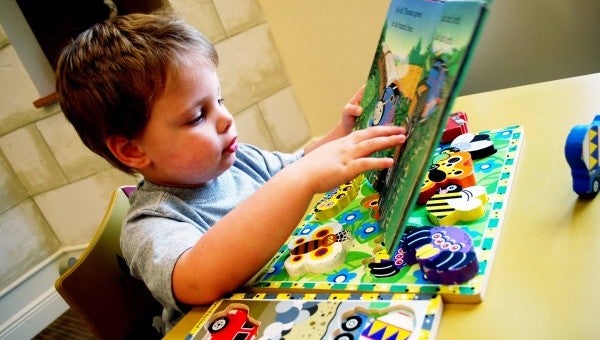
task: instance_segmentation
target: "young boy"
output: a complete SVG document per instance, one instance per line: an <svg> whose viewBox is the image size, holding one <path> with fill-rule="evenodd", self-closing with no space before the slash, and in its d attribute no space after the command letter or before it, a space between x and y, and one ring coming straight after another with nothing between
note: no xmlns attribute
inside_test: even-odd
<svg viewBox="0 0 600 340"><path fill-rule="evenodd" d="M354 121L361 111L359 103L363 92L357 93L343 110L341 122L326 135L301 153L291 154L264 151L238 142L236 124L224 104L217 72L217 55L214 48L201 33L171 14L162 13L158 15L135 14L115 18L109 22L98 24L84 32L63 51L57 67L57 90L63 111L87 146L124 172L141 174L144 178L131 198L131 206L122 230L121 247L132 274L142 279L165 309L162 316L170 327L190 305L207 304L243 285L268 262L289 236L306 211L314 194L326 192L368 170L390 167L393 159L369 157L375 151L400 145L405 141L404 131L397 127L378 127L352 132Z"/></svg>

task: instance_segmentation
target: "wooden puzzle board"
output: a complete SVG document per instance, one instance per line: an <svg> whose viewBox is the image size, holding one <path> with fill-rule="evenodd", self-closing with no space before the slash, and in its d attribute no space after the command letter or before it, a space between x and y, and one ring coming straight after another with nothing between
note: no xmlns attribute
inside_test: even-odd
<svg viewBox="0 0 600 340"><path fill-rule="evenodd" d="M297 339L339 339L346 339L351 337L339 334L349 330L342 329L342 324L348 315L354 314L358 311L369 314L372 321L388 312L393 313L397 310L409 310L414 317L414 327L407 340L430 340L435 339L443 309L443 303L440 295L388 294L351 294L347 293L329 294L301 294L237 293L230 297L218 301L211 306L190 332L188 339L205 339L210 337L208 329L210 324L221 314L233 308L240 307L247 308L248 316L259 323L256 337L262 339L278 339L282 338ZM386 339L396 339L394 331L388 330ZM384 330L380 328L379 336L383 335ZM374 331L378 330L373 326Z"/></svg>
<svg viewBox="0 0 600 340"><path fill-rule="evenodd" d="M373 209L373 201L379 194L364 180L357 195L339 214L326 221L320 221L310 212L294 231L289 241L301 236L309 239L313 233L325 224L333 222L341 224L352 236L351 246L344 250L344 258L338 259L334 268L325 270L318 273L307 272L291 277L286 270L284 264L291 252L287 244L283 246L265 268L245 289L256 292L296 292L307 291L380 293L378 292L427 294L438 293L448 302L476 303L481 301L491 269L492 260L499 241L502 224L524 134L521 126L512 126L507 128L480 132L489 134L497 150L495 154L474 162L477 184L485 187L489 198L484 216L478 220L458 225L471 236L479 264L479 273L472 279L462 284L454 285L439 285L426 281L418 265L408 266L392 276L385 278L377 278L371 274L367 265L370 261L391 257L385 251L381 242L383 233L377 219L377 209ZM407 224L414 226L430 225L423 207L418 206L412 211Z"/></svg>

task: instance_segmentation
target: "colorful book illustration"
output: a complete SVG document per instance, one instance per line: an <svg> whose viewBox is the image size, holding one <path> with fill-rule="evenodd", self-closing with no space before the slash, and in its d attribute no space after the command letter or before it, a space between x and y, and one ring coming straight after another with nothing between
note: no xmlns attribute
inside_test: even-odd
<svg viewBox="0 0 600 340"><path fill-rule="evenodd" d="M213 304L192 330L188 339L305 339L377 339L416 340L435 339L443 308L442 298L434 295L387 294L235 294L232 297L220 300Z"/></svg>
<svg viewBox="0 0 600 340"><path fill-rule="evenodd" d="M500 129L485 131L476 134L465 134L456 138L457 144L439 144L430 162L447 159L454 160L461 157L447 157L462 149L477 155L471 164L475 184L460 176L447 178L457 181L436 183L461 190L448 190L432 195L428 200L439 201L439 195L455 195L446 198L453 211L443 213L432 208L432 204L417 204L408 214L406 221L408 227L397 247L388 252L384 244L384 233L380 218L379 193L363 176L327 194L303 220L267 266L243 289L254 292L336 292L441 294L445 301L474 303L482 300L496 249L523 138L523 129L517 125ZM465 266L454 272L449 268L440 272L437 262L445 254L451 255L452 266L461 263ZM429 232L427 244L413 244L424 247L417 255L416 247L408 248L417 232L425 233L425 229ZM446 224L436 222L453 218L453 228L445 230L435 229ZM463 196L470 199L466 205L460 200ZM426 189L425 180L417 188ZM457 173L453 167L441 168ZM458 242L460 238L466 238L469 242ZM493 149L483 153L491 144ZM443 252L445 246L451 253ZM460 249L453 248L460 243Z"/></svg>
<svg viewBox="0 0 600 340"><path fill-rule="evenodd" d="M404 125L410 135L404 147L377 153L381 156L391 156L396 158L395 166L387 171L374 171L366 173L368 180L381 194L380 208L381 214L380 224L384 234L384 245L389 252L398 247L410 210L414 206L420 183L429 165L430 157L438 142L467 69L469 61L487 16L489 0L393 0L390 5L369 73L362 102L363 112L355 124L360 129L375 125Z"/></svg>

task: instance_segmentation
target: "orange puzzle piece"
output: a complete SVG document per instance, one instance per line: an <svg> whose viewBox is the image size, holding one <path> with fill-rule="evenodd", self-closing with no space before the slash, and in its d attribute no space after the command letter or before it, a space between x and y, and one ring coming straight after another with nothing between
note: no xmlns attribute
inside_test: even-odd
<svg viewBox="0 0 600 340"><path fill-rule="evenodd" d="M437 162L431 166L421 188L417 203L422 205L426 203L440 188L448 186L452 184L459 185L464 188L475 185L476 181L474 167L472 158L469 152L463 151L457 151L453 148L444 150L438 158Z"/></svg>

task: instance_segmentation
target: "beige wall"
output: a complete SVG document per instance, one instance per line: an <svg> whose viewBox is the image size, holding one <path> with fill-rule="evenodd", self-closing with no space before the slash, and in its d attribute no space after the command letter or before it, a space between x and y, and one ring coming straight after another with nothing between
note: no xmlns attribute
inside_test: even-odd
<svg viewBox="0 0 600 340"><path fill-rule="evenodd" d="M389 2L389 0L258 0L261 4L300 105L305 113L313 133L318 135L323 133L339 119L339 110L356 88L365 81ZM464 84L462 94L474 93L579 75L600 72L600 45L596 36L600 30L600 1L594 0L495 0L492 5L491 13Z"/></svg>
<svg viewBox="0 0 600 340"><path fill-rule="evenodd" d="M312 0L259 0L271 28L272 34L296 94L300 106L305 114L314 135L321 135L339 121L342 107L350 97L366 80L385 15L390 0L330 0L326 1Z"/></svg>
<svg viewBox="0 0 600 340"><path fill-rule="evenodd" d="M6 35L0 26L0 155L0 254L0 291L52 254L64 248L89 242L103 216L111 194L119 185L136 183L136 179L111 168L108 163L86 149L56 104L42 109L35 109L31 103L41 96L32 80L33 76L27 72L11 41L16 39L24 46L20 37ZM297 105L291 86L271 37L270 30L260 7L255 0L170 0L172 6L191 23L207 34L219 53L221 65L219 71L226 104L236 118L240 140L269 149L292 151L297 149L312 137L305 118ZM9 1L0 4L0 12L7 9Z"/></svg>

